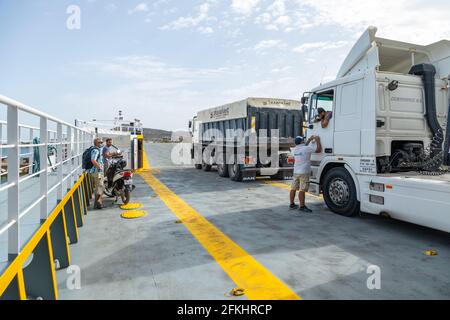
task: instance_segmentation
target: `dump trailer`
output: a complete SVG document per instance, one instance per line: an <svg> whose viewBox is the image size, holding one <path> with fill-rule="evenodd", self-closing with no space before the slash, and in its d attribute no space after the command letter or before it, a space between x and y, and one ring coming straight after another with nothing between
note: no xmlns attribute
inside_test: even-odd
<svg viewBox="0 0 450 320"><path fill-rule="evenodd" d="M260 98L249 98L244 100L198 112L189 125L192 136L192 144L191 155L197 169L202 169L210 172L213 166L217 166L217 172L222 177L228 177L232 180L238 182L255 180L258 175L270 176L279 179L291 179L293 175L293 164L294 160L291 154L291 149L294 145L295 137L302 134L304 116L299 101L282 99Z"/></svg>
<svg viewBox="0 0 450 320"><path fill-rule="evenodd" d="M312 175L310 192L317 194L323 193L326 204L335 213L351 217L361 212L386 216L440 230L450 233L450 175L448 170L449 160L450 124L448 120L449 108L450 41L442 41L426 46L375 37L377 29L371 26L362 36L352 49L342 65L336 80L322 85L304 94L308 101L308 124L307 135L321 136L323 152L312 156ZM317 108L324 108L331 117L328 126L317 117Z"/></svg>

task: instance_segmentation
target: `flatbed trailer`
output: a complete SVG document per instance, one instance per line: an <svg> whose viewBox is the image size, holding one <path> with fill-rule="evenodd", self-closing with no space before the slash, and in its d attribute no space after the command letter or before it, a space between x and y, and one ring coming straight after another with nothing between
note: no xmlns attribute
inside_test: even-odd
<svg viewBox="0 0 450 320"><path fill-rule="evenodd" d="M269 176L279 179L291 179L293 175L293 158L291 154L291 149L294 145L295 137L302 134L304 117L300 101L270 98L250 98L243 100L198 112L190 124L193 141L191 153L196 168L211 171L212 166L217 166L218 172L221 177L229 177L235 181L254 181L258 175ZM260 156L264 153L267 157Z"/></svg>

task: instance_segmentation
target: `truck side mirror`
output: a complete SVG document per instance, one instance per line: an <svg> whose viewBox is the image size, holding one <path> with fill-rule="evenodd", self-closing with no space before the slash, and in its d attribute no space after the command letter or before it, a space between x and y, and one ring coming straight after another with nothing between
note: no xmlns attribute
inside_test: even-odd
<svg viewBox="0 0 450 320"><path fill-rule="evenodd" d="M189 129L193 128L192 127L192 121L189 121Z"/></svg>
<svg viewBox="0 0 450 320"><path fill-rule="evenodd" d="M306 121L308 113L308 106L304 104L302 106L302 114L304 121Z"/></svg>

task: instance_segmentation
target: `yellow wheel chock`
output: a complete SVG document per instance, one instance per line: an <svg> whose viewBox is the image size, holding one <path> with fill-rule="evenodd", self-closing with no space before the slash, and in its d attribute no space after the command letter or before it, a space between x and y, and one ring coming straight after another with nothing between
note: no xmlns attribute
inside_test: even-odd
<svg viewBox="0 0 450 320"><path fill-rule="evenodd" d="M142 207L142 204L140 203L129 203L126 205L122 205L120 208L123 210L134 210L138 209Z"/></svg>
<svg viewBox="0 0 450 320"><path fill-rule="evenodd" d="M134 210L132 211L126 211L121 214L121 217L125 219L134 219L141 218L147 216L147 214L145 211L141 210Z"/></svg>

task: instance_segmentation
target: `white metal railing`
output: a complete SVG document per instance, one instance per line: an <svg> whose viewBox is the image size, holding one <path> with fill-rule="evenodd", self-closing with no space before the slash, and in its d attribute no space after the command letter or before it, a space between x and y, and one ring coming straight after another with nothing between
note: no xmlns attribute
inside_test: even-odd
<svg viewBox="0 0 450 320"><path fill-rule="evenodd" d="M49 214L48 207L48 196L56 190L58 200L62 200L67 191L62 189L65 183L70 188L82 174L82 152L91 145L94 137L92 133L51 116L7 97L0 95L0 105L6 106L7 121L0 121L0 151L2 167L7 163L7 170L1 173L0 177L8 180L0 184L0 194L7 191L7 208L8 214L6 222L0 221L0 236L7 233L8 255L10 260L15 258L21 251L20 231L20 221L35 208L40 206L40 221L46 220ZM20 185L32 179L38 179L39 183L37 199L25 208L21 208L20 203L19 189ZM39 128L19 123L19 112L38 118L40 123ZM55 163L48 164L48 152L49 146L56 149ZM49 172L56 171L57 183L49 188ZM39 151L39 159L34 158L34 151L37 147ZM32 170L38 159L40 164L39 170ZM21 159L28 158L28 164L21 166ZM56 130L49 130L49 123L56 126ZM29 148L29 152L21 153L23 148ZM6 140L3 136L3 128L6 128ZM3 150L7 150L7 155L3 156ZM35 143L35 138L39 138L39 143ZM62 172L66 167L67 173Z"/></svg>
<svg viewBox="0 0 450 320"><path fill-rule="evenodd" d="M93 129L98 131L100 130L113 131L116 135L117 132L127 134L133 133L134 134L143 134L143 126L142 122L138 119L134 119L133 121L125 120L120 114L118 118L117 116L114 120L98 120L88 121L76 119L75 121L78 127L87 128L85 129L91 130Z"/></svg>

